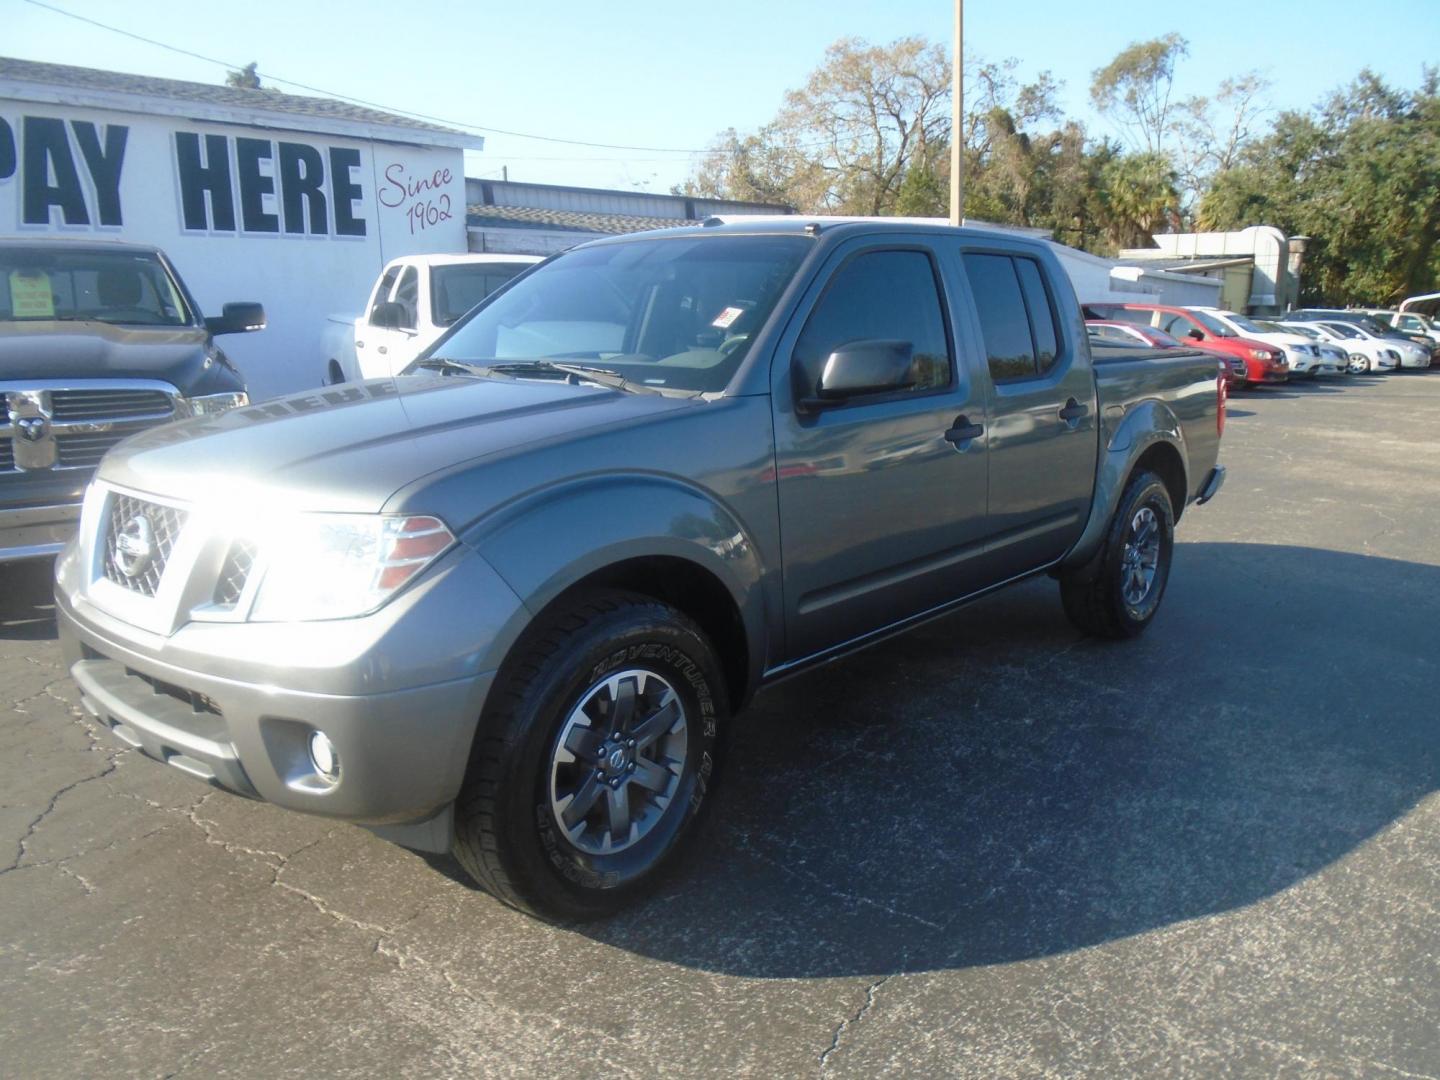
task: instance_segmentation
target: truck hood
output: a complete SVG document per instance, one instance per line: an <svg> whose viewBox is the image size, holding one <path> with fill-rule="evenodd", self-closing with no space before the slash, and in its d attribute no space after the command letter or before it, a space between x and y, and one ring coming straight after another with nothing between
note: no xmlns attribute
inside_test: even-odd
<svg viewBox="0 0 1440 1080"><path fill-rule="evenodd" d="M696 399L639 394L556 381L419 375L338 386L281 398L215 416L182 421L144 432L120 444L105 457L98 474L103 480L140 492L197 504L259 501L263 506L338 512L379 512L394 492L431 474L484 460L521 454L534 447L574 439L608 426L628 427L699 404Z"/></svg>
<svg viewBox="0 0 1440 1080"><path fill-rule="evenodd" d="M208 331L199 327L152 327L118 326L101 322L50 321L0 321L0 381L119 379L149 379L167 382L186 395L232 391L244 388L237 373L210 353Z"/></svg>

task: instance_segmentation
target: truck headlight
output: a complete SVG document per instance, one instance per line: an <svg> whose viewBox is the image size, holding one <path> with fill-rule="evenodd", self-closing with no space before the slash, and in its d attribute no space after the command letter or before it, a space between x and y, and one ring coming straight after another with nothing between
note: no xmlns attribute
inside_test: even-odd
<svg viewBox="0 0 1440 1080"><path fill-rule="evenodd" d="M183 399L189 411L187 415L194 416L211 415L224 412L234 408L247 406L249 402L248 394L244 392L233 392L198 396Z"/></svg>
<svg viewBox="0 0 1440 1080"><path fill-rule="evenodd" d="M453 535L440 519L429 516L389 516L361 514L298 513L278 516L262 525L254 538L258 547L257 570L263 573L250 614L251 621L310 621L356 617L376 610L456 542Z"/></svg>

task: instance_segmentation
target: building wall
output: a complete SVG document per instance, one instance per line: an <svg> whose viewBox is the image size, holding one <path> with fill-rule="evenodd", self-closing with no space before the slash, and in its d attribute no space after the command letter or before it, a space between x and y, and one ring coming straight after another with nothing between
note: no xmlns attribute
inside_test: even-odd
<svg viewBox="0 0 1440 1080"><path fill-rule="evenodd" d="M403 254L466 251L465 190L461 150L151 115L128 111L0 99L0 235L104 237L159 246L169 255L205 314L217 314L226 301L251 300L264 303L270 325L260 333L225 337L220 344L246 377L253 398L261 398L319 384L324 374L320 341L327 314L358 311L383 262Z"/></svg>

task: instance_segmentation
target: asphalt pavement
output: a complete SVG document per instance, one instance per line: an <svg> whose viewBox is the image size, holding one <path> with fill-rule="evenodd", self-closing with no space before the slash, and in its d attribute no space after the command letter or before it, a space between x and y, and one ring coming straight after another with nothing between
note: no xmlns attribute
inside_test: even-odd
<svg viewBox="0 0 1440 1080"><path fill-rule="evenodd" d="M423 859L360 830L220 794L122 747L81 719L55 640L44 567L0 566L0 954L0 1072L9 1077L287 1075L757 1076L1438 1077L1440 1069L1440 371L1255 391L1234 397L1222 455L1230 476L1218 499L1184 514L1165 606L1148 635L1124 645L1090 642L1068 626L1048 578L1009 590L904 637L766 692L740 720L709 841L654 901L607 923L556 929L514 912L466 885L448 859Z"/></svg>

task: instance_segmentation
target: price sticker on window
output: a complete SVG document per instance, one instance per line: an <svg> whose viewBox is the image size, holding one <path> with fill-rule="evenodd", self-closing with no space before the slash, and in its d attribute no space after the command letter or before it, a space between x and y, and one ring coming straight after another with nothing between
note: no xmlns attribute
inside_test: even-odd
<svg viewBox="0 0 1440 1080"><path fill-rule="evenodd" d="M45 319L54 317L54 300L49 277L44 272L28 273L16 270L9 273L9 288L13 318Z"/></svg>
<svg viewBox="0 0 1440 1080"><path fill-rule="evenodd" d="M711 323L714 328L727 329L744 313L745 309L737 306L726 306Z"/></svg>

